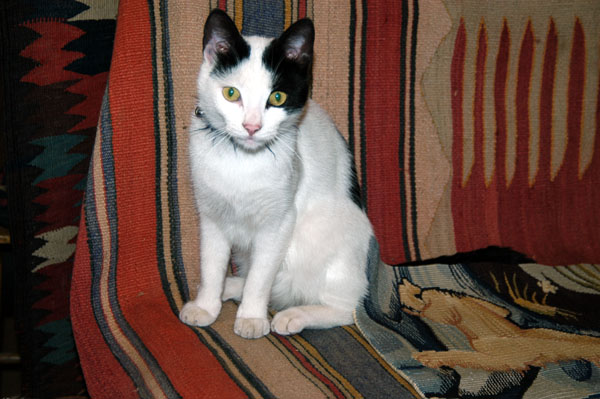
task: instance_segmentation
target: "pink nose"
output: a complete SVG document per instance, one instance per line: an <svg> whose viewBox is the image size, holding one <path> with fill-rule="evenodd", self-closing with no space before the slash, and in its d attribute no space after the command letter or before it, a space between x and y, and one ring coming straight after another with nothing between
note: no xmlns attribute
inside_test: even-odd
<svg viewBox="0 0 600 399"><path fill-rule="evenodd" d="M243 126L247 131L250 136L252 136L262 127L260 124L248 123L244 123Z"/></svg>

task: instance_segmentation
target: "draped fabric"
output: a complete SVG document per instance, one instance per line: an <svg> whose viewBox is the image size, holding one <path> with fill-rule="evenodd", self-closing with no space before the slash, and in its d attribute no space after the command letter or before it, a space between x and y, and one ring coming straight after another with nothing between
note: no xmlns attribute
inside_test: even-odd
<svg viewBox="0 0 600 399"><path fill-rule="evenodd" d="M416 395L485 397L525 393L538 376L517 371L500 374L483 363L444 363L438 353L454 347L468 351L469 336L453 323L428 319L420 303L449 304L443 298L459 298L470 306L479 306L498 316L497 325L514 332L531 326L594 338L597 326L584 324L589 311L551 301L566 286L577 293L597 294L598 270L587 264L575 269L560 265L596 262L599 254L598 186L598 63L597 6L584 1L545 8L545 2L500 6L496 2L380 1L337 3L304 0L276 2L212 1L206 3L124 0L120 5L111 70L102 105L83 206L72 287L71 309L76 340L88 388L93 397L409 397ZM245 341L232 333L235 304L229 302L214 325L201 329L186 327L177 318L178 310L194 293L199 280L198 225L190 184L187 151L189 119L193 113L196 75L201 62L202 24L213 7L225 9L244 34L277 35L297 18L312 17L316 29L313 98L328 110L353 151L363 201L379 242L370 259L371 294L357 313L358 326L373 346L353 327L307 332L289 338L272 334L256 341ZM537 262L554 265L553 274L530 267L506 276L496 271L520 266L491 263L491 275L475 265L438 267L448 286L430 276L432 266L397 266L492 247L505 247ZM550 357L548 362L581 361L582 367L565 366L567 377L594 389L595 360L572 354ZM572 287L560 272L585 276ZM554 315L572 322L565 328ZM583 338L594 352L595 341ZM538 361L527 367L544 368Z"/></svg>

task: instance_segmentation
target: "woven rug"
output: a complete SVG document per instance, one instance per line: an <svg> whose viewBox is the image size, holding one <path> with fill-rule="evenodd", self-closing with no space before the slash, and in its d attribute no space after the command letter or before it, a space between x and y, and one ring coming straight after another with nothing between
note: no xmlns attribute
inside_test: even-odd
<svg viewBox="0 0 600 399"><path fill-rule="evenodd" d="M53 398L67 396L87 396L70 322L69 295L81 204L100 106L108 74L114 36L117 0L93 0L80 2L8 1L2 3L2 76L4 84L2 94L2 132L6 153L6 176L12 245L15 258L14 267L19 341L22 358L23 396L37 398Z"/></svg>
<svg viewBox="0 0 600 399"><path fill-rule="evenodd" d="M423 397L457 398L600 398L600 318L596 315L600 291L600 267L596 265L574 265L566 267L553 267L529 264L469 263L452 265L442 264L407 267L380 266L371 270L371 293L357 313L357 322L360 330L374 347L400 375L406 377Z"/></svg>
<svg viewBox="0 0 600 399"><path fill-rule="evenodd" d="M509 367L511 372L478 362L463 364L440 361L450 350L483 351L467 324L430 315L428 306L440 304L443 317L467 309L469 314L495 317L490 330L512 331L516 343L524 331L595 342L597 326L584 323L597 318L589 306L597 297L582 288L597 285L593 266L560 266L598 261L599 140L594 138L598 129L597 4L578 0L566 7L535 0L516 8L490 1L379 1L339 3L310 1L273 2L211 1L199 6L184 2L125 0L120 3L115 49L87 182L71 292L74 332L89 391L93 397L411 397L515 397L544 394L545 380L585 396L595 395L597 368L584 356L554 356L546 362L521 358L517 352L496 364ZM288 339L272 335L250 343L232 334L234 304L228 304L217 324L205 329L188 328L177 319L178 310L193 295L198 281L198 222L189 180L187 125L194 108L194 93L203 23L213 7L225 9L245 34L275 34L304 15L314 19L316 31L313 98L327 109L346 138L355 157L364 202L382 249L371 257L371 296L357 315L358 326L374 347L369 347L353 327L309 332ZM528 259L555 265L535 273L535 266L463 264L451 266L379 266L377 253L389 265L420 264L433 258L491 247L510 247ZM575 288L559 276L570 271L583 278ZM539 91L552 87L551 98ZM548 78L544 70L560 71ZM424 359L434 353L438 363Z"/></svg>

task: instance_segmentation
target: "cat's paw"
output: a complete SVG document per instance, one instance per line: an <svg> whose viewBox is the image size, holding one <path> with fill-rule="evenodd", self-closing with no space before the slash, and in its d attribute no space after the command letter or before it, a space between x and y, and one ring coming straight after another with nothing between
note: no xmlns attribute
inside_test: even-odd
<svg viewBox="0 0 600 399"><path fill-rule="evenodd" d="M207 326L213 323L216 319L218 315L213 315L206 310L192 302L187 302L181 310L179 314L179 319L184 323L191 326L197 326L202 327Z"/></svg>
<svg viewBox="0 0 600 399"><path fill-rule="evenodd" d="M307 323L305 314L300 309L294 308L290 308L279 312L275 315L271 324L271 330L281 335L291 335L299 333L305 328Z"/></svg>
<svg viewBox="0 0 600 399"><path fill-rule="evenodd" d="M238 335L244 338L250 339L254 339L262 337L269 333L270 329L269 321L265 318L236 318L234 326L234 332Z"/></svg>

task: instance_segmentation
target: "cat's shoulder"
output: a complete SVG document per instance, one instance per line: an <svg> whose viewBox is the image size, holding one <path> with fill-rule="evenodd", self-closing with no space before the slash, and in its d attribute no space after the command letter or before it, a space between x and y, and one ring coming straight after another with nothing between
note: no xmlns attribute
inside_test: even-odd
<svg viewBox="0 0 600 399"><path fill-rule="evenodd" d="M318 124L322 126L326 125L331 127L335 130L335 125L331 117L326 110L315 101L309 98L305 107L304 122L310 124Z"/></svg>

